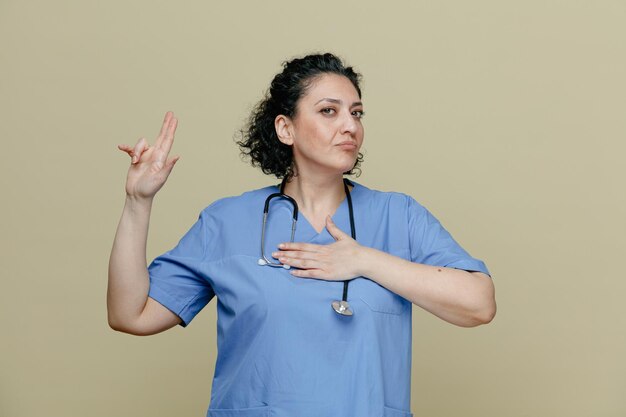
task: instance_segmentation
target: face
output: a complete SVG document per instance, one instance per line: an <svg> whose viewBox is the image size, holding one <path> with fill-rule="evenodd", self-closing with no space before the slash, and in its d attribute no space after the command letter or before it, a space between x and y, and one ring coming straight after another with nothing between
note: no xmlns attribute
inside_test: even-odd
<svg viewBox="0 0 626 417"><path fill-rule="evenodd" d="M356 90L348 78L335 74L324 74L317 78L297 103L295 116L290 119L280 115L276 121L277 131L282 142L292 146L294 158L298 174L326 173L339 175L351 169L354 165L364 138L364 131L361 121L363 113L363 105Z"/></svg>

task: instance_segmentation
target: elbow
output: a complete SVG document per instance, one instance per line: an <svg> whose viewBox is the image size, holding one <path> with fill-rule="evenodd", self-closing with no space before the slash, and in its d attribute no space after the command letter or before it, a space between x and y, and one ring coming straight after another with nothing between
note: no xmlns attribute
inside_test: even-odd
<svg viewBox="0 0 626 417"><path fill-rule="evenodd" d="M495 317L497 310L495 295L495 290L491 278L487 277L486 279L483 278L484 287L479 298L480 302L475 307L469 315L468 324L466 327L474 327L490 323Z"/></svg>
<svg viewBox="0 0 626 417"><path fill-rule="evenodd" d="M111 329L117 332L124 333L137 336L146 336L150 334L150 333L140 331L136 326L133 326L128 323L115 318L109 315L108 320L108 324Z"/></svg>
<svg viewBox="0 0 626 417"><path fill-rule="evenodd" d="M489 324L495 317L497 309L495 302L495 299L494 301L484 308L477 314L475 316L476 325L480 325Z"/></svg>
<svg viewBox="0 0 626 417"><path fill-rule="evenodd" d="M470 313L466 314L463 319L452 323L462 327L471 328L490 323L494 319L496 312L495 303L492 307L484 308L475 310Z"/></svg>
<svg viewBox="0 0 626 417"><path fill-rule="evenodd" d="M476 324L474 325L476 326L490 323L495 317L497 311L497 307L494 293L491 291L489 295L486 299L481 305L479 309L476 310L473 316L473 319Z"/></svg>
<svg viewBox="0 0 626 417"><path fill-rule="evenodd" d="M111 329L118 332L124 333L128 333L128 330L126 326L119 320L118 320L110 314L108 316L108 324Z"/></svg>
<svg viewBox="0 0 626 417"><path fill-rule="evenodd" d="M108 324L111 329L115 331L121 331L120 328L120 324L113 314L112 313L110 307L107 311L107 318Z"/></svg>

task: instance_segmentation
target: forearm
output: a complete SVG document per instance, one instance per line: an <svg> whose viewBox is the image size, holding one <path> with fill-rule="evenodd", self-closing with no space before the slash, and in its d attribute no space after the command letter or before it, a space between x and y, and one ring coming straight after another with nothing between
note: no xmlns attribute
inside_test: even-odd
<svg viewBox="0 0 626 417"><path fill-rule="evenodd" d="M107 300L108 318L110 326L115 329L122 330L139 317L146 303L149 287L149 277L146 262L146 246L152 201L151 199L138 199L127 197L121 218L116 233L109 261Z"/></svg>
<svg viewBox="0 0 626 417"><path fill-rule="evenodd" d="M368 278L446 321L459 326L470 327L490 322L495 314L496 308L493 283L491 278L481 273L472 273L459 269L432 266L411 262L372 248L363 248L359 256L362 267L361 275Z"/></svg>

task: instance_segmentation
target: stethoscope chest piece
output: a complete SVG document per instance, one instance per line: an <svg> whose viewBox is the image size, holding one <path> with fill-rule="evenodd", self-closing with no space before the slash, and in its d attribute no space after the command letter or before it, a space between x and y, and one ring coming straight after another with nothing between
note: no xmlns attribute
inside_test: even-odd
<svg viewBox="0 0 626 417"><path fill-rule="evenodd" d="M353 313L348 302L346 301L333 301L331 304L334 311L341 315L347 316L351 316L354 314Z"/></svg>

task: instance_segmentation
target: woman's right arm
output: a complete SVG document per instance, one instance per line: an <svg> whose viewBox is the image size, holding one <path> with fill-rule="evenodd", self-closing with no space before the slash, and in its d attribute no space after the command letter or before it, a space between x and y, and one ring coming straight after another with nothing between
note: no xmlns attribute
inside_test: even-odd
<svg viewBox="0 0 626 417"><path fill-rule="evenodd" d="M109 262L107 301L108 323L114 330L137 335L149 335L164 331L180 323L180 318L159 303L148 297L149 285L149 277L146 261L146 246L151 208L155 196L165 182L179 157L168 158L177 124L177 120L172 113L167 112L161 130L154 146L149 146L142 137L134 147L120 144L119 149L129 154L132 158L128 173L126 185L126 200L114 241Z"/></svg>

